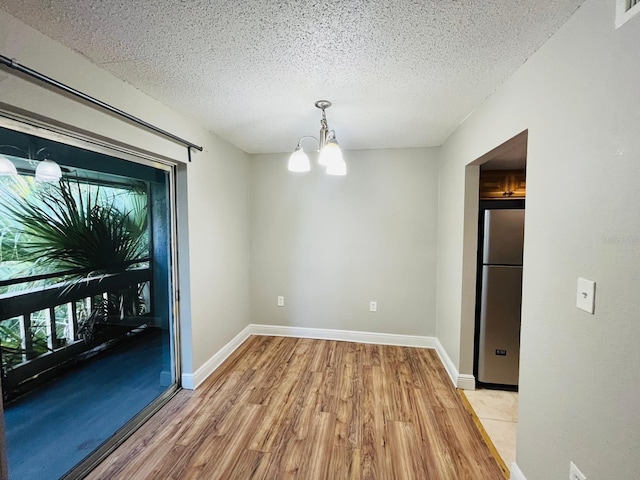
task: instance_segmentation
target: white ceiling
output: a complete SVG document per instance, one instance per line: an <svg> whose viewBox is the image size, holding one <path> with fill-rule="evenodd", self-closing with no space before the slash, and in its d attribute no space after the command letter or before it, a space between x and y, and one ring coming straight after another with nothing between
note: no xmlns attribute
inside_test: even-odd
<svg viewBox="0 0 640 480"><path fill-rule="evenodd" d="M584 0L353 0L337 1L307 0L143 0L0 0L3 9L45 34L79 52L108 71L178 111L196 118L210 130L249 153L290 152L301 135L318 134L320 113L313 105L317 99L329 99L334 105L326 111L330 128L335 129L342 148L348 149L413 147L441 145L455 128L497 88L569 18Z"/></svg>

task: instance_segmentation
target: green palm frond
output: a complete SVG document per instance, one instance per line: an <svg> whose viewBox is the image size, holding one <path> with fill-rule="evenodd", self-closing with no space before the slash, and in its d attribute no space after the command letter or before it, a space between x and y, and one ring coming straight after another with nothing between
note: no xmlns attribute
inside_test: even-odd
<svg viewBox="0 0 640 480"><path fill-rule="evenodd" d="M123 270L121 263L144 257L148 254L147 211L146 196L135 193L129 194L129 202L123 201L122 195L113 194L107 195L99 187L86 185L64 179L59 184L36 189L28 193L21 187L8 190L7 198L0 207L0 213L11 220L0 225L0 261L16 260L49 267L51 272L57 269L96 268L96 273L110 273Z"/></svg>

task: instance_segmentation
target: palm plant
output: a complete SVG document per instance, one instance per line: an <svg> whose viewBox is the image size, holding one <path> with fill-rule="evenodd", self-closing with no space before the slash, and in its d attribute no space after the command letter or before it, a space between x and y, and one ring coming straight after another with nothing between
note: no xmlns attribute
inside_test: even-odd
<svg viewBox="0 0 640 480"><path fill-rule="evenodd" d="M122 272L130 268L135 260L145 261L149 251L146 195L139 184L131 184L125 189L114 189L62 178L58 184L35 184L31 178L19 177L12 184L3 186L3 200L0 204L0 265L3 275L19 266L23 270L20 276L28 277L35 274L67 271L76 272L64 277L68 289L77 288L81 279ZM94 325L108 318L139 314L143 306L138 286L128 286L111 294L103 301L95 302L95 309L85 316L79 328L79 336L89 342L93 336ZM8 333L4 331L3 354L14 355L20 353Z"/></svg>
<svg viewBox="0 0 640 480"><path fill-rule="evenodd" d="M132 202L131 209L124 211L118 208L116 195L104 195L99 187L89 188L79 182L63 179L56 185L47 185L42 188L32 190L25 195L24 184L9 190L4 204L0 206L0 211L13 220L11 226L4 225L2 237L2 259L32 262L36 264L47 263L50 269L78 269L95 268L95 273L109 273L122 271L122 263L144 257L148 251L146 202L142 203L138 194L138 201Z"/></svg>

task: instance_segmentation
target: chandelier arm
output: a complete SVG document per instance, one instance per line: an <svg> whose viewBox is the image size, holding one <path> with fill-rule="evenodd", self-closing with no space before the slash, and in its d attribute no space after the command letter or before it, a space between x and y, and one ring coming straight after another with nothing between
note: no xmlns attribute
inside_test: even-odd
<svg viewBox="0 0 640 480"><path fill-rule="evenodd" d="M312 136L304 136L299 138L297 146L301 148L301 144L302 140L307 139L313 139L319 145L320 145L320 141L316 137Z"/></svg>
<svg viewBox="0 0 640 480"><path fill-rule="evenodd" d="M10 148L16 150L22 154L24 154L28 155L28 152L25 151L16 146L12 145L0 145L0 149L6 148Z"/></svg>

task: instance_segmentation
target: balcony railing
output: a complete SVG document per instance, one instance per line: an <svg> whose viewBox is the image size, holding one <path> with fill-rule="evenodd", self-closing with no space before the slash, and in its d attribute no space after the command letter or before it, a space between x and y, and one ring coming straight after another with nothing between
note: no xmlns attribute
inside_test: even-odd
<svg viewBox="0 0 640 480"><path fill-rule="evenodd" d="M150 309L152 273L150 267L87 278L73 283L61 283L17 293L0 294L0 335L2 339L2 390L6 401L55 375L58 368L74 362L149 322L153 315Z"/></svg>

